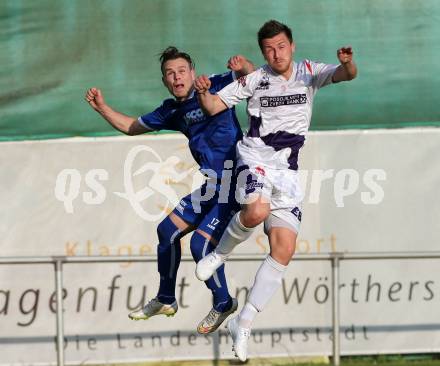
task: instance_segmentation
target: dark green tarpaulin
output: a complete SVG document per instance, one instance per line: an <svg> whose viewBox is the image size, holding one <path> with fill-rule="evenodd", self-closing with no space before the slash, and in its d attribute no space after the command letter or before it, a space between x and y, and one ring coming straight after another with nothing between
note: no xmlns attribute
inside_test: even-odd
<svg viewBox="0 0 440 366"><path fill-rule="evenodd" d="M275 0L218 1L180 0L0 0L0 140L52 138L71 136L100 136L116 133L83 102L83 94L88 87L97 86L102 89L108 103L120 111L136 116L155 108L167 94L161 83L157 53L169 45L175 45L191 54L195 58L198 73L224 72L228 56L238 53L246 54L257 64L263 63L256 41L256 32L265 20L275 18L292 26L297 45L296 59L308 58L327 62L336 62L336 48L346 44L353 45L360 75L355 81L323 89L317 96L311 129L371 128L428 125L440 125L439 77L440 0ZM242 107L240 117L242 124L247 125Z"/></svg>

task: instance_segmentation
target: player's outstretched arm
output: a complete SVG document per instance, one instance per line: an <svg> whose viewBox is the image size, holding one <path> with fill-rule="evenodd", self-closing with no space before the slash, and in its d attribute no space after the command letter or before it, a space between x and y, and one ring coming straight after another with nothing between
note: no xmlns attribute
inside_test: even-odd
<svg viewBox="0 0 440 366"><path fill-rule="evenodd" d="M354 79L357 75L357 67L353 60L353 51L351 47L347 46L348 47L343 47L337 50L337 56L340 63L339 67L336 70L333 76L333 82L347 81Z"/></svg>
<svg viewBox="0 0 440 366"><path fill-rule="evenodd" d="M202 108L206 114L210 115L214 115L228 108L221 99L216 95L214 95L209 92L209 88L211 87L211 80L205 75L197 77L194 83L194 86L197 93L199 102Z"/></svg>
<svg viewBox="0 0 440 366"><path fill-rule="evenodd" d="M136 135L152 131L140 124L137 118L128 116L116 111L106 104L104 98L100 89L94 87L87 90L85 97L85 99L93 109L99 113L106 121L116 129L128 135Z"/></svg>
<svg viewBox="0 0 440 366"><path fill-rule="evenodd" d="M228 61L227 66L230 70L234 71L237 77L238 78L249 74L255 71L255 67L253 63L241 55L236 55L231 57Z"/></svg>

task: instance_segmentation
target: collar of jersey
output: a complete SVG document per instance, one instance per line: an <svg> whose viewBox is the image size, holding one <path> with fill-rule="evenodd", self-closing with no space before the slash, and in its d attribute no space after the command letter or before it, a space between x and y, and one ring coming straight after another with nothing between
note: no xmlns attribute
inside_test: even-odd
<svg viewBox="0 0 440 366"><path fill-rule="evenodd" d="M191 93L186 100L182 101L178 101L175 99L171 99L174 101L175 105L180 105L186 102L187 102L195 96L195 90L193 89Z"/></svg>
<svg viewBox="0 0 440 366"><path fill-rule="evenodd" d="M266 66L268 71L275 77L280 80L286 82L292 81L296 79L297 63L295 62L293 62L293 68L292 73L289 79L287 80L281 75L277 73L267 64L264 66Z"/></svg>

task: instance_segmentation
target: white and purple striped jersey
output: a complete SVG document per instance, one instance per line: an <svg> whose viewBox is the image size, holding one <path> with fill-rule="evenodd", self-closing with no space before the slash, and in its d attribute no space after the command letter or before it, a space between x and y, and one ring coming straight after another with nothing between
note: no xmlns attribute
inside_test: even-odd
<svg viewBox="0 0 440 366"><path fill-rule="evenodd" d="M305 141L305 135L309 128L312 114L313 97L319 88L332 83L332 77L338 65L326 64L306 60L294 64L293 72L289 80L285 80L282 76L276 73L266 64L252 73L230 84L217 93L224 103L231 108L242 100L247 99L247 110L249 118L249 131L237 145L237 149L240 159L248 164L266 166L277 169L298 169L298 154Z"/></svg>

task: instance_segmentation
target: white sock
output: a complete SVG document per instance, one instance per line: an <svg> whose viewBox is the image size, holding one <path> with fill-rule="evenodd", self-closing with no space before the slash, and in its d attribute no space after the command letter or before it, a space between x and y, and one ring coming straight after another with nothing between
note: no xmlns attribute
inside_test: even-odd
<svg viewBox="0 0 440 366"><path fill-rule="evenodd" d="M252 322L259 311L251 304L252 303L246 302L245 306L244 306L239 315L238 320L238 325L243 328L250 329L251 327Z"/></svg>
<svg viewBox="0 0 440 366"><path fill-rule="evenodd" d="M281 285L287 266L283 265L279 263L269 255L261 265L256 274L254 284L250 292L247 303L251 303L257 312L261 312L272 297ZM251 318L250 313L246 311L245 319L250 319L248 329L256 314Z"/></svg>
<svg viewBox="0 0 440 366"><path fill-rule="evenodd" d="M230 221L221 238L218 246L216 247L215 252L220 255L225 257L229 256L235 247L236 246L250 237L254 229L255 228L248 228L243 225L240 220L240 211L234 215L234 216Z"/></svg>

